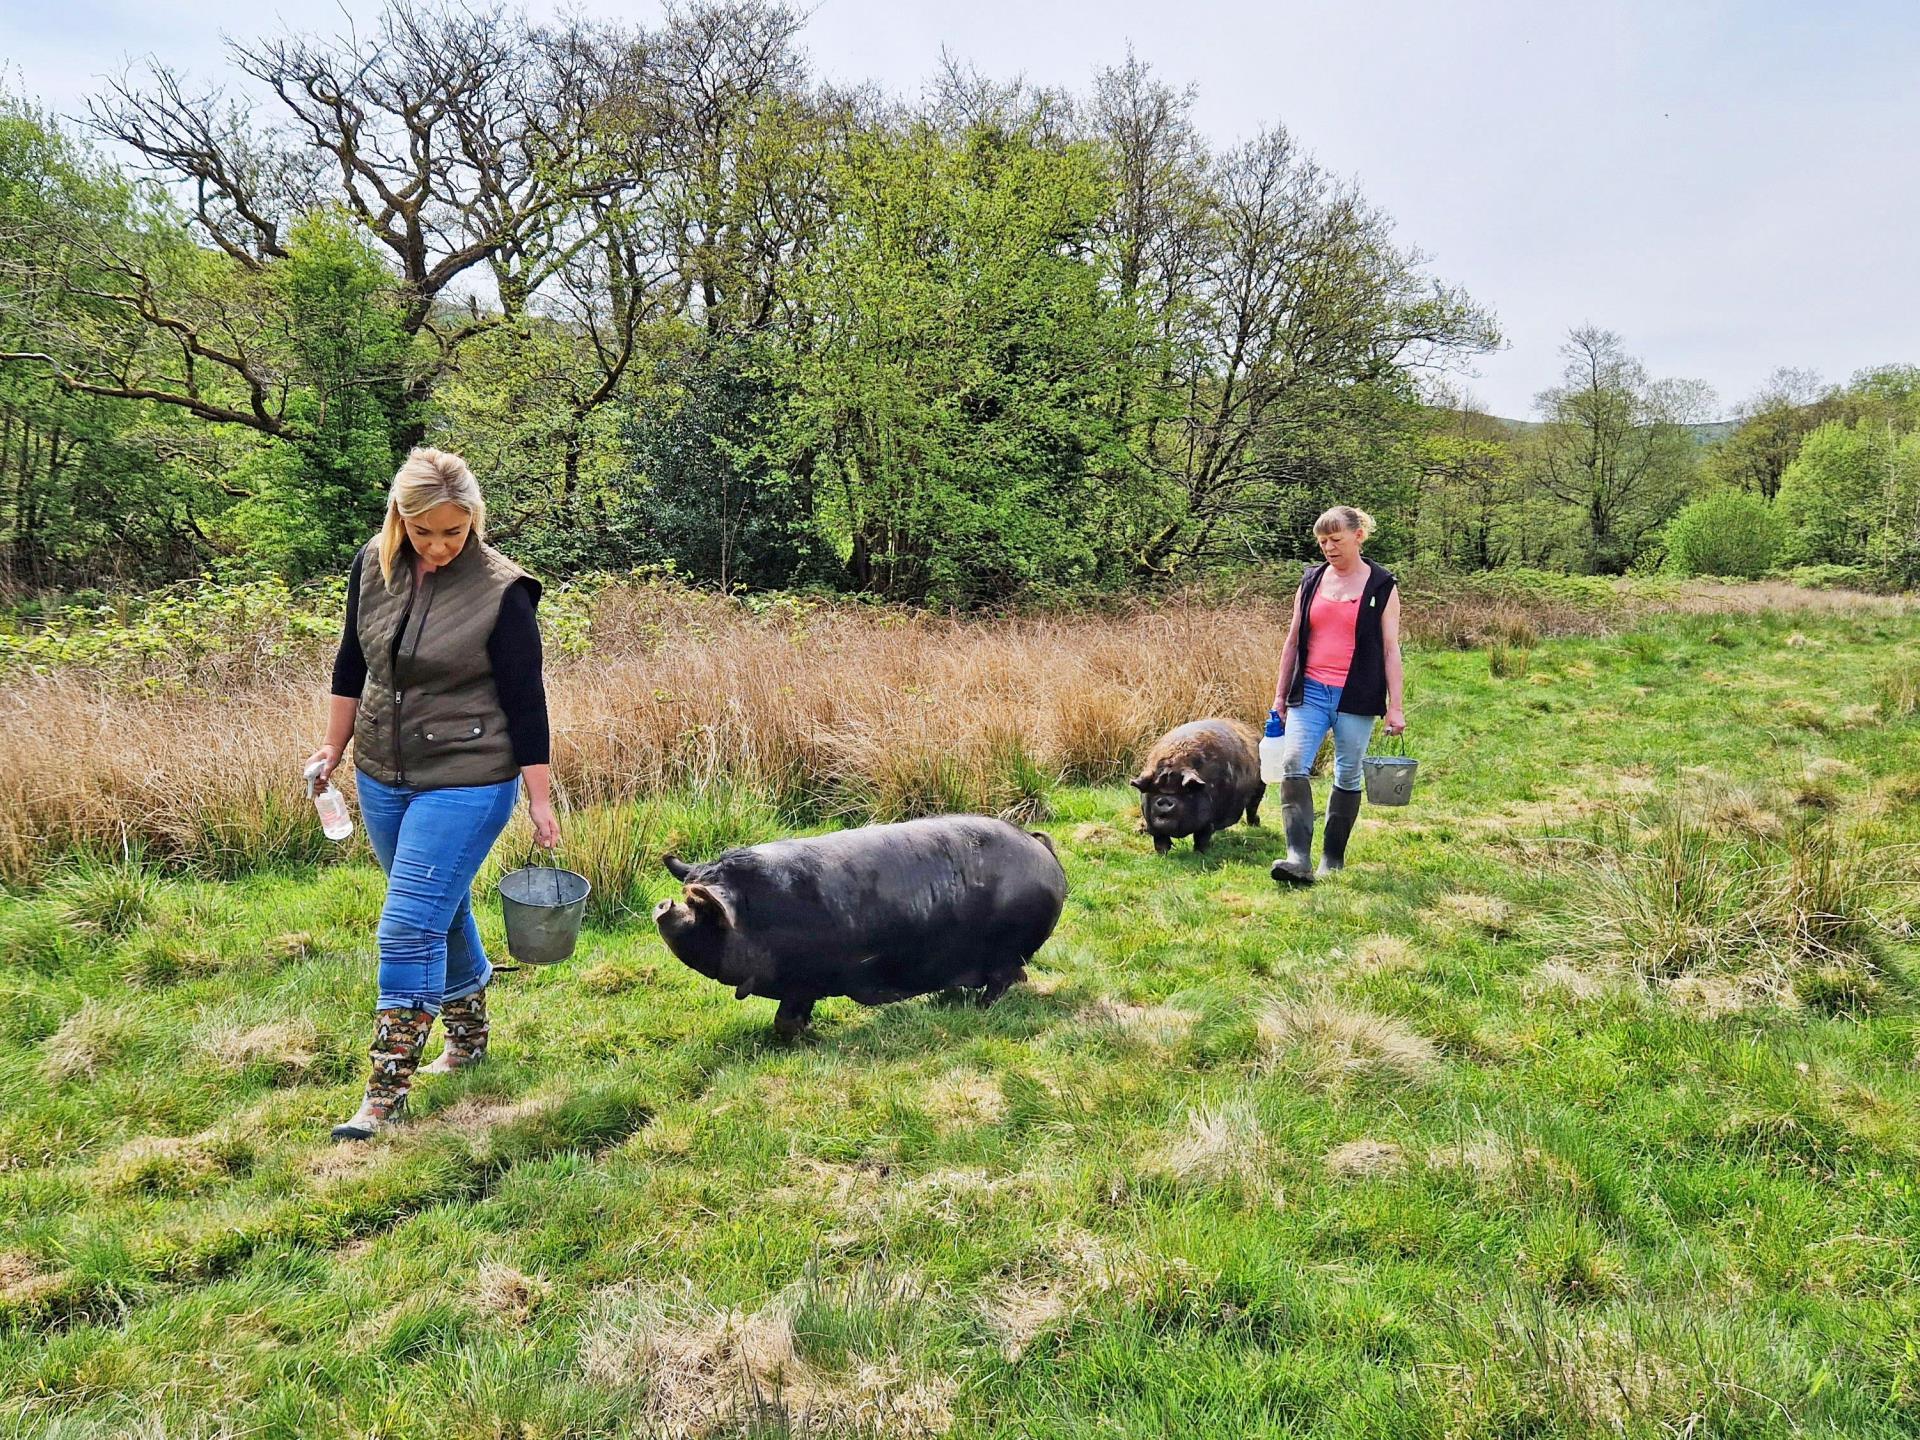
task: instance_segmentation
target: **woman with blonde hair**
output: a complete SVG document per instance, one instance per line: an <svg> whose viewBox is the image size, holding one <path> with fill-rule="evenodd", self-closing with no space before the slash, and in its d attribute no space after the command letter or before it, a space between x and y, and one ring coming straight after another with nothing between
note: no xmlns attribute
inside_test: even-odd
<svg viewBox="0 0 1920 1440"><path fill-rule="evenodd" d="M1286 715L1282 808L1287 855L1271 867L1275 881L1306 886L1316 879L1310 856L1315 814L1309 771L1329 730L1334 735L1335 765L1318 874L1323 876L1343 869L1348 841L1359 811L1363 785L1363 762L1375 720L1383 716L1389 735L1404 732L1403 675L1399 638L1400 599L1392 572L1362 556L1362 545L1374 528L1371 517L1351 506L1336 506L1321 514L1313 529L1325 562L1308 568L1298 590L1292 620L1283 647L1273 708Z"/></svg>
<svg viewBox="0 0 1920 1440"><path fill-rule="evenodd" d="M489 1032L485 994L492 973L472 913L470 891L476 873L510 817L524 778L536 842L551 848L560 838L549 789L549 733L536 611L541 584L484 541L485 502L470 470L458 454L416 448L394 476L382 531L359 552L350 571L344 628L333 670L326 740L308 761L329 775L353 740L357 793L370 842L389 884L377 933L379 964L371 1075L359 1112L332 1131L335 1140L365 1140L401 1114L436 1013L444 1023L445 1050L427 1074L463 1068L483 1058Z"/></svg>

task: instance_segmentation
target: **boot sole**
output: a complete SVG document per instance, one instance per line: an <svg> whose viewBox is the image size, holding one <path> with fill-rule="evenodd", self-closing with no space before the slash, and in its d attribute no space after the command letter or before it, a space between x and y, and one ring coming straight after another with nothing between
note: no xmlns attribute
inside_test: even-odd
<svg viewBox="0 0 1920 1440"><path fill-rule="evenodd" d="M1315 876L1311 873L1301 874L1276 864L1270 871L1271 877L1278 883L1304 888L1314 884Z"/></svg>

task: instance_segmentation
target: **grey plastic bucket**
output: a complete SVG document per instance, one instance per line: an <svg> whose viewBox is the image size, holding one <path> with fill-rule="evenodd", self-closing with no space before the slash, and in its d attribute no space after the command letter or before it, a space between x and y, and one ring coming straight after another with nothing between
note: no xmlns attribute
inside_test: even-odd
<svg viewBox="0 0 1920 1440"><path fill-rule="evenodd" d="M1417 763L1415 759L1401 755L1369 756L1363 759L1365 793L1369 804L1385 806L1404 806L1410 803Z"/></svg>
<svg viewBox="0 0 1920 1440"><path fill-rule="evenodd" d="M538 966L556 964L568 958L574 951L591 885L585 877L562 867L526 866L504 875L498 883L509 953L521 963Z"/></svg>

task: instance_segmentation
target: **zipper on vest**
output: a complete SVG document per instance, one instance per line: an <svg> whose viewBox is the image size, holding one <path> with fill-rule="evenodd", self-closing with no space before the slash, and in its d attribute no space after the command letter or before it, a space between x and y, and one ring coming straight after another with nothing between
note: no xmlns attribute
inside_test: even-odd
<svg viewBox="0 0 1920 1440"><path fill-rule="evenodd" d="M416 600L423 600L419 627L422 633L430 611L433 571L421 576L416 573L410 586L409 598L396 629L390 663L394 685L392 697L395 764L398 785L405 786L406 778L402 717L404 689L400 682L401 650L409 656L417 649L420 637L416 634L412 648L405 645L409 625Z"/></svg>

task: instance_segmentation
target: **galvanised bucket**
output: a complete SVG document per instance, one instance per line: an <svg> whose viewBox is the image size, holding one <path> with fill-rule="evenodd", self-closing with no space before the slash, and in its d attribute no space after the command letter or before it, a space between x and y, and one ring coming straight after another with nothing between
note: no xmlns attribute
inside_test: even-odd
<svg viewBox="0 0 1920 1440"><path fill-rule="evenodd" d="M1366 756L1363 760L1365 794L1369 804L1385 806L1406 806L1410 801L1418 762L1404 754L1404 741L1399 741L1395 747L1396 753Z"/></svg>
<svg viewBox="0 0 1920 1440"><path fill-rule="evenodd" d="M591 885L584 876L561 867L528 865L504 875L498 883L509 953L521 963L538 966L556 964L568 958L574 951Z"/></svg>

